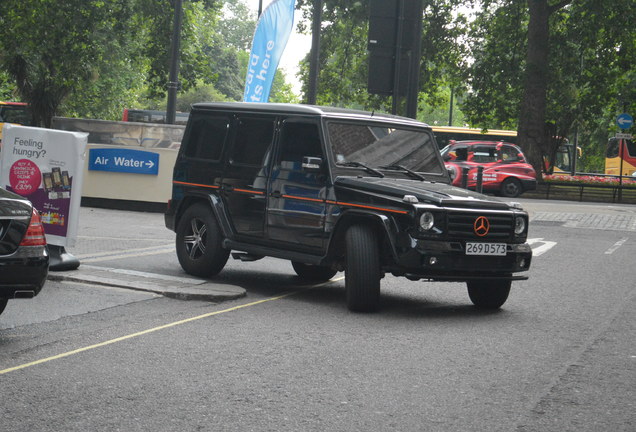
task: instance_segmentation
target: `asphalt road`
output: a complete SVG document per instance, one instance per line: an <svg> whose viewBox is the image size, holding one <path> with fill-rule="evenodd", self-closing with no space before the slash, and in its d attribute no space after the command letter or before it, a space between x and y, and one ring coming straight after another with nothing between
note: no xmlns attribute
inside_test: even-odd
<svg viewBox="0 0 636 432"><path fill-rule="evenodd" d="M0 431L84 431L88 430L155 431L325 431L636 431L636 320L633 311L636 304L636 207L521 200L531 214L531 240L535 256L529 280L515 283L509 300L499 312L480 312L471 307L464 284L413 282L389 276L382 280L383 310L376 314L352 314L345 309L343 274L320 286L302 285L287 262L271 259L248 263L230 260L225 270L209 284L244 289L247 296L223 302L173 300L151 292L64 281L49 281L40 296L32 300L12 301L0 319ZM88 266L184 278L174 255L173 234L163 227L162 215L82 208L78 244L69 250ZM130 272L131 286L141 277Z"/></svg>

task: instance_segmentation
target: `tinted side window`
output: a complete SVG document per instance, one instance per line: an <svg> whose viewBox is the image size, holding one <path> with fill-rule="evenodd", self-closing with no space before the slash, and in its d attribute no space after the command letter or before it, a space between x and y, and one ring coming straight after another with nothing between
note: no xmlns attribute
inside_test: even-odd
<svg viewBox="0 0 636 432"><path fill-rule="evenodd" d="M213 160L219 160L229 130L230 118L223 116L215 116L204 114L195 114L192 118L188 137L184 138L184 143L186 144L185 155L189 157L194 157Z"/></svg>
<svg viewBox="0 0 636 432"><path fill-rule="evenodd" d="M282 130L281 145L281 154L279 160L282 161L300 164L304 156L322 157L323 155L318 128L316 124L300 123L285 123Z"/></svg>
<svg viewBox="0 0 636 432"><path fill-rule="evenodd" d="M237 131L231 158L233 163L251 165L261 165L263 162L263 158L272 142L274 130L274 119L256 118L240 118L238 124Z"/></svg>

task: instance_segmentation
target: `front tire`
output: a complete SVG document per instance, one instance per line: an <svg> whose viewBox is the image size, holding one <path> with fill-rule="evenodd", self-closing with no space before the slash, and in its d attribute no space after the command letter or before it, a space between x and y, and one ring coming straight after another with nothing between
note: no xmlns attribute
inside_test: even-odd
<svg viewBox="0 0 636 432"><path fill-rule="evenodd" d="M0 315L3 312L8 302L8 299L4 298L0 298Z"/></svg>
<svg viewBox="0 0 636 432"><path fill-rule="evenodd" d="M210 207L201 203L197 203L188 208L179 220L176 231L176 249L179 262L183 269L189 274L201 277L209 277L218 274L224 267L228 259L230 251L222 248L222 234Z"/></svg>
<svg viewBox="0 0 636 432"><path fill-rule="evenodd" d="M519 180L515 178L510 177L505 179L502 184L500 191L501 195L505 197L512 198L519 196L523 191L522 186Z"/></svg>
<svg viewBox="0 0 636 432"><path fill-rule="evenodd" d="M379 310L380 298L380 284L381 274L379 246L377 236L371 227L363 225L354 225L349 228L346 234L346 257L345 280L347 303L348 309L355 312L372 312Z"/></svg>
<svg viewBox="0 0 636 432"><path fill-rule="evenodd" d="M471 300L475 307L482 309L492 310L500 308L506 301L509 295L511 284L511 280L480 280L478 281L471 281L467 282L468 293Z"/></svg>
<svg viewBox="0 0 636 432"><path fill-rule="evenodd" d="M303 279L311 281L323 282L329 280L338 272L328 267L306 264L300 262L292 261L292 266L297 275Z"/></svg>

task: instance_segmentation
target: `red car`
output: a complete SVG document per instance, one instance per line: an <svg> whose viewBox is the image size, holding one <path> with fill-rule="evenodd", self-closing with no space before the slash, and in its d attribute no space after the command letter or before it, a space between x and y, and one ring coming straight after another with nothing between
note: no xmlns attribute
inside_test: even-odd
<svg viewBox="0 0 636 432"><path fill-rule="evenodd" d="M463 168L468 168L467 188L476 189L478 166L483 167L482 187L484 192L490 192L507 197L515 197L528 190L536 189L537 182L535 170L527 161L520 148L513 144L501 141L451 141L448 146L441 150L441 154L447 168L451 174L452 184L457 187L462 185Z"/></svg>

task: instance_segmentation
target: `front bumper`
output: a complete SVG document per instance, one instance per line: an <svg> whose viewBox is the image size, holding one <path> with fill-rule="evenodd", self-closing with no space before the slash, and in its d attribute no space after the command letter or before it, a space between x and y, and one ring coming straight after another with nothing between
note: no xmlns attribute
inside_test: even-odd
<svg viewBox="0 0 636 432"><path fill-rule="evenodd" d="M464 242L456 241L436 241L412 239L412 247L399 255L396 263L397 267L389 270L393 273L415 279L425 279L445 281L462 281L484 279L495 279L524 280L528 276L512 274L529 270L532 258L532 250L527 243L519 244L506 244L506 256L488 256L466 255Z"/></svg>
<svg viewBox="0 0 636 432"><path fill-rule="evenodd" d="M49 265L49 255L46 246L33 246L31 247L20 247L11 255L0 256L0 298L28 297L37 295L41 290L47 278Z"/></svg>

